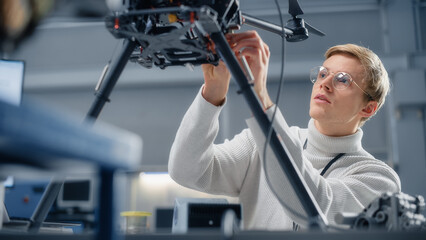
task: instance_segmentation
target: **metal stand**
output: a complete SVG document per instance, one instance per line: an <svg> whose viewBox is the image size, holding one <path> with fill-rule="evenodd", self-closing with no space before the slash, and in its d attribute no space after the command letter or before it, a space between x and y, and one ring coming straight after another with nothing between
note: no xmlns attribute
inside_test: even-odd
<svg viewBox="0 0 426 240"><path fill-rule="evenodd" d="M99 206L97 214L98 222L99 226L97 230L97 240L114 240L118 239L117 229L118 227L116 217L116 211L113 191L114 181L114 170L105 168L101 168L100 171L101 182L100 183Z"/></svg>
<svg viewBox="0 0 426 240"><path fill-rule="evenodd" d="M43 194L39 204L31 217L31 222L28 228L28 232L31 233L38 233L46 218L63 185L64 181L65 180L61 180L54 178L52 179L51 179Z"/></svg>

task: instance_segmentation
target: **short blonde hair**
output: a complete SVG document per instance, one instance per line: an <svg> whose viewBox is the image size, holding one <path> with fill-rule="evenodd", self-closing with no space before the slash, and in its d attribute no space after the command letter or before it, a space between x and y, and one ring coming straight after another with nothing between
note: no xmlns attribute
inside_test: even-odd
<svg viewBox="0 0 426 240"><path fill-rule="evenodd" d="M325 58L327 59L333 55L341 53L351 55L357 58L361 63L364 68L365 72L365 76L363 82L365 82L365 90L378 104L377 111L382 107L385 102L385 99L390 90L390 83L389 79L388 74L383 64L378 56L374 52L367 48L358 45L352 44L345 44L343 45L337 45L332 47L327 50L325 54ZM361 126L370 118L363 118L360 123L360 127ZM367 101L368 97L369 96L365 96Z"/></svg>

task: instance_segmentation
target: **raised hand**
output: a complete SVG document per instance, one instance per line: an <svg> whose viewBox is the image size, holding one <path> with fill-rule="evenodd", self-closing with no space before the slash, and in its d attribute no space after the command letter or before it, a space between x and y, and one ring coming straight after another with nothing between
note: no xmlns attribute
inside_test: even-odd
<svg viewBox="0 0 426 240"><path fill-rule="evenodd" d="M254 89L258 96L265 110L272 106L273 103L269 96L266 85L269 60L270 54L269 47L265 44L256 31L249 31L245 32L225 35L232 49L241 63L241 57L244 56L254 77ZM231 76L229 71L223 61L220 61L218 66L207 64L202 65L205 83L202 94L205 99L216 106L222 105L224 101L229 88L230 78Z"/></svg>
<svg viewBox="0 0 426 240"><path fill-rule="evenodd" d="M209 102L217 106L221 105L224 101L229 88L230 79L231 75L224 62L220 61L218 67L211 64L203 64L202 67L205 83L202 93L203 97Z"/></svg>
<svg viewBox="0 0 426 240"><path fill-rule="evenodd" d="M263 105L263 107L265 110L272 106L273 103L269 96L266 85L268 68L270 53L269 48L266 43L265 44L256 31L249 31L241 33L231 34L227 36L231 47L234 52L235 52L237 57L241 57L241 55L245 57L254 77L254 89Z"/></svg>

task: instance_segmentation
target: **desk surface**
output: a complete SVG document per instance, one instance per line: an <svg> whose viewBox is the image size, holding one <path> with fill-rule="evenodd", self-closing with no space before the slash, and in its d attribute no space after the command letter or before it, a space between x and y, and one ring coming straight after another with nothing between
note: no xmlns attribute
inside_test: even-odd
<svg viewBox="0 0 426 240"><path fill-rule="evenodd" d="M95 124L87 122L82 122L73 115L39 104L28 102L19 107L0 102L0 132L2 132L2 141L0 147L1 164L8 163L29 165L38 167L42 169L52 169L63 164L63 162L75 162L76 159L94 164L101 167L116 169L132 170L139 167L142 151L142 141L139 136L122 129L99 122Z"/></svg>
<svg viewBox="0 0 426 240"><path fill-rule="evenodd" d="M410 240L426 240L426 231L422 232L354 232L326 233L304 232L277 232L255 231L243 231L234 235L232 238L226 238L219 232L196 232L188 234L151 233L138 235L126 235L125 240L164 240L168 239L197 240L201 239L206 240L221 240L225 239L234 240L283 240L281 239L290 240L343 240ZM36 240L58 240L95 240L95 234L37 234L33 235L29 234L24 234L2 231L4 232L0 232L0 239L5 240L23 240L27 239Z"/></svg>

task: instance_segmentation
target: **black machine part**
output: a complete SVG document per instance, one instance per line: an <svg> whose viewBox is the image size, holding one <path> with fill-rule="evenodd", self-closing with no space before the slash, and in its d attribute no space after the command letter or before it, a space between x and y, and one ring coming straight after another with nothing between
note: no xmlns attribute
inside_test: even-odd
<svg viewBox="0 0 426 240"><path fill-rule="evenodd" d="M216 22L223 33L227 33L232 30L238 29L242 22L241 12L239 10L239 2L234 0L201 0L163 1L159 0L155 1L129 1L127 11L114 13L106 18L106 28L117 38L123 38L134 39L138 43L134 51L129 60L138 63L147 68L152 68L154 65L163 69L168 66L185 65L189 64L196 65L207 63L217 64L219 60L208 37L203 34L203 30L196 23L201 17L200 11L205 12L207 7L216 17Z"/></svg>
<svg viewBox="0 0 426 240"><path fill-rule="evenodd" d="M243 23L276 33L290 42L302 41L308 38L308 32L321 36L325 34L309 25L301 18L296 16L304 13L296 0L289 0L289 13L292 17L287 23L284 31L281 26L241 13L238 0L152 0L148 1L132 0L127 0L123 11L114 13L105 19L106 27L114 37L132 39L136 41L137 45L129 59L130 61L135 62L146 68L158 67L163 69L169 66L179 66L190 65L195 66L207 63L217 65L220 58L216 53L214 44L211 40L207 29L201 29L206 22L202 19L206 12L210 12L215 18L214 22L223 34L239 29Z"/></svg>
<svg viewBox="0 0 426 240"><path fill-rule="evenodd" d="M372 231L382 230L387 231L426 231L426 219L422 213L425 208L424 198L421 196L413 196L403 193L390 193L388 192L376 199L366 208L359 214L339 214L336 218L336 222L343 224L348 224L352 226L352 228L357 230Z"/></svg>

